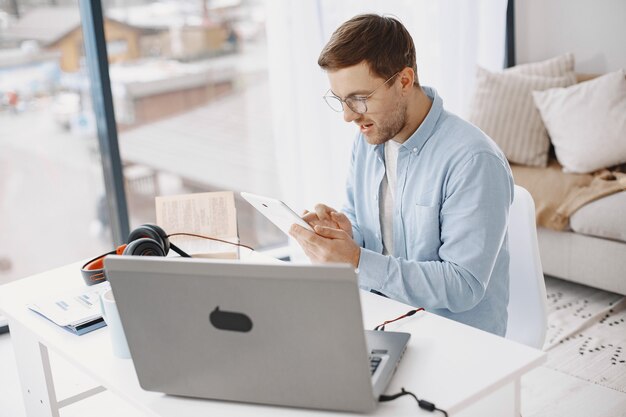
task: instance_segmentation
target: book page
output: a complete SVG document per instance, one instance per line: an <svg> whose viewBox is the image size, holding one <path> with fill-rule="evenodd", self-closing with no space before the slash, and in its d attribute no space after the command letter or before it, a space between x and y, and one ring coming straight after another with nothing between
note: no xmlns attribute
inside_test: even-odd
<svg viewBox="0 0 626 417"><path fill-rule="evenodd" d="M165 230L168 235L176 233L191 233L238 243L237 222L234 193L230 191L212 192L170 196L159 196L155 198L157 224ZM192 256L205 257L237 258L238 251L236 246L195 237L183 236L171 236L170 241Z"/></svg>

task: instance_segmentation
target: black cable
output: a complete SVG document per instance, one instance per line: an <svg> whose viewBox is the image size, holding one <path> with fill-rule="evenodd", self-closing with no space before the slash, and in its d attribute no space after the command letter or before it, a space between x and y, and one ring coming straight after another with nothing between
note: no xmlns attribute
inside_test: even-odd
<svg viewBox="0 0 626 417"><path fill-rule="evenodd" d="M171 249L183 257L190 258L191 258L191 255L187 254L186 252L179 248L177 246L170 242L170 249Z"/></svg>
<svg viewBox="0 0 626 417"><path fill-rule="evenodd" d="M397 321L404 318L409 317L420 311L425 311L424 308L419 308L409 311L409 312L394 319L385 321L384 323L380 324L373 329L376 331L385 331L385 326L390 323Z"/></svg>
<svg viewBox="0 0 626 417"><path fill-rule="evenodd" d="M401 392L396 394L390 395L379 395L379 402L387 402L392 401L398 398L403 396L408 395L414 398L418 404L419 407L423 409L431 412L438 411L442 413L446 417L448 417L448 413L445 411L436 407L434 403L429 402L425 400L420 400L416 395L411 392L407 391L403 388L401 388Z"/></svg>

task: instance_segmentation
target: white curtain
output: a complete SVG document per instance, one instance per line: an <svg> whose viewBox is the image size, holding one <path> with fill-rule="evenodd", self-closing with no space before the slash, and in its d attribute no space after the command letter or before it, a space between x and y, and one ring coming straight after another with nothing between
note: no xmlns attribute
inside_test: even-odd
<svg viewBox="0 0 626 417"><path fill-rule="evenodd" d="M279 197L298 210L311 207L319 201L339 208L343 202L345 179L349 163L351 146L357 132L356 127L344 122L341 114L331 111L321 98L329 87L326 75L317 65L318 55L336 27L357 14L372 13L391 15L399 19L408 29L415 41L418 73L420 84L435 87L443 99L445 108L462 116L467 114L477 65L492 70L501 70L504 60L506 0L304 0L267 0L267 28L269 59L270 101L273 116L272 120L282 193Z"/></svg>

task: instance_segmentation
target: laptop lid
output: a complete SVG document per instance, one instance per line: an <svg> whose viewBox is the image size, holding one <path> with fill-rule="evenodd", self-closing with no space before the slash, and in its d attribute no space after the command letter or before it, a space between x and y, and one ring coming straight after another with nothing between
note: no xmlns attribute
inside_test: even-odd
<svg viewBox="0 0 626 417"><path fill-rule="evenodd" d="M140 384L144 389L176 395L310 408L366 412L374 409L376 404L372 389L356 274L349 265L264 265L206 260L151 257L109 256L105 259L106 275L112 287Z"/></svg>

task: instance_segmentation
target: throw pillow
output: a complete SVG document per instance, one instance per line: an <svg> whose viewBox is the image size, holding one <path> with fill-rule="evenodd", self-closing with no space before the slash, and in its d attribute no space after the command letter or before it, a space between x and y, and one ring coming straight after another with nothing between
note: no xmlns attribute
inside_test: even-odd
<svg viewBox="0 0 626 417"><path fill-rule="evenodd" d="M522 64L504 70L505 73L512 73L550 77L555 77L564 76L574 71L575 60L573 53L568 53L544 61L532 63Z"/></svg>
<svg viewBox="0 0 626 417"><path fill-rule="evenodd" d="M544 77L511 73L492 73L479 67L477 75L476 85L469 117L469 121L476 125L494 140L511 162L526 165L546 167L548 161L549 139L540 115L533 102L532 91L552 88L569 86L575 83L575 76L573 72L561 77Z"/></svg>
<svg viewBox="0 0 626 417"><path fill-rule="evenodd" d="M552 140L558 160L566 172L585 173L626 162L626 75L623 69L568 88L557 88L533 93L534 100Z"/></svg>

